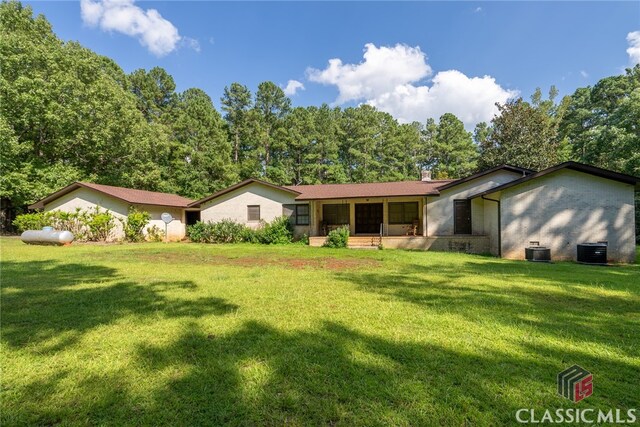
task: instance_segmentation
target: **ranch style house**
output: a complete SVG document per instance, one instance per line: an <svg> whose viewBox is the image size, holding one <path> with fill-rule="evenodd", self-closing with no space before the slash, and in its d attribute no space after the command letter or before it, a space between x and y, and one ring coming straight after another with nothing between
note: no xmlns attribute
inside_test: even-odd
<svg viewBox="0 0 640 427"><path fill-rule="evenodd" d="M308 234L310 246L321 246L332 229L346 225L350 230L349 245L412 249L487 253L510 259L523 259L526 246L537 245L548 247L554 260L576 260L576 244L588 242L607 242L609 262L632 262L636 259L634 194L640 187L640 178L574 162L566 162L538 172L509 165L498 166L461 179L434 181L426 170L419 181L281 186L256 179L248 179L196 201L176 195L80 182L72 184L31 205L32 209L73 211L77 208L88 209L99 206L110 211L117 217L125 217L131 205L152 215L151 225L165 229L159 215L166 211L176 219L169 225L168 236L171 240L184 239L187 225L200 221L218 221L228 218L254 228L283 215L289 216L296 235ZM117 229L114 238L119 238L122 231Z"/></svg>

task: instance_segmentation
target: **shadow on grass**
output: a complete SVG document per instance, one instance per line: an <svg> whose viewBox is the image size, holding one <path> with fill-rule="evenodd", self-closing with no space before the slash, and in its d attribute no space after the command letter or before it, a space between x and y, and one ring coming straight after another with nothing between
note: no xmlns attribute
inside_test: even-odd
<svg viewBox="0 0 640 427"><path fill-rule="evenodd" d="M633 269L590 267L571 264L545 265L516 262L484 262L465 262L459 265L429 266L411 265L392 272L384 271L337 273L336 277L340 280L357 285L360 289L377 294L384 298L393 299L414 304L438 312L456 313L471 320L496 322L505 325L528 325L551 337L576 339L606 345L613 344L630 355L640 356L637 341L628 339L637 333L640 298L640 272Z"/></svg>
<svg viewBox="0 0 640 427"><path fill-rule="evenodd" d="M149 393L131 391L136 387L123 371L98 377L90 376L76 384L75 393L55 408L35 406L33 399L3 415L8 422L20 421L37 424L74 423L125 425L502 425L513 424L513 413L521 407L574 407L573 403L556 396L555 376L564 366L563 361L551 362L544 358L521 356L491 350L480 353L444 347L431 343L399 342L359 332L336 322L327 321L315 330L283 331L261 322L247 321L238 330L229 334L214 336L193 322L180 337L165 345L141 345L134 354L134 368L150 379L157 379ZM615 394L619 383L600 381L600 397L590 397L589 407L631 406L635 397L630 394ZM38 381L29 391L46 399L46 390L63 388L61 373L49 381ZM633 369L622 363L607 365L612 369ZM608 361L592 357L604 366Z"/></svg>
<svg viewBox="0 0 640 427"><path fill-rule="evenodd" d="M191 281L158 281L143 285L130 281L122 280L115 269L98 265L72 264L61 264L51 261L34 262L2 262L3 287L2 298L2 337L5 343L15 347L22 347L28 344L38 353L60 351L77 342L82 334L99 326L115 322L126 316L143 317L152 313L168 317L199 317L207 315L223 315L236 310L237 306L215 297L199 298L195 300L168 298L161 292L173 289L180 289L190 293L197 285ZM44 345L49 339L56 342Z"/></svg>
<svg viewBox="0 0 640 427"><path fill-rule="evenodd" d="M631 407L636 403L638 291L630 293L632 298L586 289L596 282L603 290L629 292L635 279L624 274L622 283L616 282L614 269L576 271L564 265L531 267L490 261L486 263L467 262L457 266L429 267L413 265L394 271L335 273L336 277L360 289L398 302L414 304L432 313L454 313L474 321L495 322L497 326L530 327L533 332L552 338L515 342L521 350L458 348L441 341L401 341L364 333L334 321L327 321L312 329L284 331L263 322L247 321L234 331L216 336L195 321L187 324L183 333L164 345L140 345L132 349L132 362L127 371L105 371L98 376L77 365L73 374L62 368L50 377L31 382L20 393L31 398L2 411L3 424L200 425L510 425L517 408L576 407L555 394L555 375L575 362L595 371L596 393L588 400L589 408ZM80 271L46 263L38 274L20 284L7 283L9 302L3 297L3 338L15 347L26 341L32 330L40 340L70 332L80 332L125 316L159 312L166 316L195 317L206 314L225 314L236 307L224 301L168 301L160 292L175 288L191 291L190 281L158 282L144 287L121 280L114 270L102 270L98 275L92 266ZM585 342L583 348L561 348L564 338ZM620 352L591 351L590 345L615 346ZM39 310L37 301L56 305L56 310ZM15 265L8 270L14 279L22 267ZM457 280L466 277L481 277L481 282ZM105 281L93 288L86 282ZM36 282L49 277L41 289ZM517 340L521 338L508 336L503 340Z"/></svg>

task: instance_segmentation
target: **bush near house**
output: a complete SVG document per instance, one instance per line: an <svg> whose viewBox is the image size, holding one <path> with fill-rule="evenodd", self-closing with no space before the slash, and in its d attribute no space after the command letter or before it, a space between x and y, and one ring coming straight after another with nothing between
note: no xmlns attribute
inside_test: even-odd
<svg viewBox="0 0 640 427"><path fill-rule="evenodd" d="M263 244L285 244L293 242L293 229L290 220L285 216L281 216L268 223L264 223L255 231L258 241Z"/></svg>
<svg viewBox="0 0 640 427"><path fill-rule="evenodd" d="M349 228L344 226L343 226L329 232L326 240L323 246L331 248L343 248L347 247L349 235Z"/></svg>
<svg viewBox="0 0 640 427"><path fill-rule="evenodd" d="M293 230L288 218L283 216L275 219L271 223L262 222L259 228L255 229L250 228L245 225L230 219L224 219L218 222L198 222L195 224L187 227L187 235L192 242L201 243L238 243L243 242L250 243L273 244L284 244L293 242Z"/></svg>
<svg viewBox="0 0 640 427"><path fill-rule="evenodd" d="M147 211L140 211L132 207L129 211L126 219L120 219L121 224L122 222L125 238L128 242L139 242L144 241L144 229L148 224L152 216Z"/></svg>
<svg viewBox="0 0 640 427"><path fill-rule="evenodd" d="M165 234L164 230L163 230L159 227L155 225L152 226L147 228L146 233L146 237L148 241L153 242L160 242L164 240Z"/></svg>

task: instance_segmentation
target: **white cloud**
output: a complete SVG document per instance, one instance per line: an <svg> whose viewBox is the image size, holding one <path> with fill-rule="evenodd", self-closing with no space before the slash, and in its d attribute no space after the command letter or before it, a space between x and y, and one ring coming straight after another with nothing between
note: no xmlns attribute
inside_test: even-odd
<svg viewBox="0 0 640 427"><path fill-rule="evenodd" d="M473 11L476 13L478 13L482 11L483 10L482 7L478 7Z"/></svg>
<svg viewBox="0 0 640 427"><path fill-rule="evenodd" d="M289 80L283 90L286 96L291 96L295 95L298 90L305 90L304 84L296 80Z"/></svg>
<svg viewBox="0 0 640 427"><path fill-rule="evenodd" d="M105 31L114 31L137 38L141 44L156 56L163 56L177 49L179 44L187 46L199 52L200 47L198 41L180 36L177 28L169 21L162 17L158 11L154 9L144 10L134 4L134 0L81 0L81 15L84 23L94 27L99 27Z"/></svg>
<svg viewBox="0 0 640 427"><path fill-rule="evenodd" d="M629 47L626 51L629 56L632 65L639 64L640 62L640 31L629 32L626 38L629 45Z"/></svg>
<svg viewBox="0 0 640 427"><path fill-rule="evenodd" d="M393 47L377 47L370 43L365 45L364 54L364 61L359 64L343 64L340 59L331 59L327 68L323 70L311 69L307 70L309 80L319 83L337 85L340 94L337 102L342 103L354 100L371 99L382 93L388 93L399 85L418 81L432 73L431 67L426 63L426 56L418 46L414 48L400 44Z"/></svg>
<svg viewBox="0 0 640 427"><path fill-rule="evenodd" d="M198 40L188 37L181 37L181 44L197 52L200 52L201 50L200 44Z"/></svg>
<svg viewBox="0 0 640 427"><path fill-rule="evenodd" d="M489 121L497 111L496 102L504 103L510 98L516 96L518 92L504 89L491 76L469 77L457 70L439 71L433 78L430 85L419 83L433 72L426 61L426 56L418 46L414 48L399 44L394 47L377 47L372 44L365 45L364 61L358 64L343 64L340 59L331 59L328 66L323 70L309 69L308 74L310 81L337 86L339 93L336 103L340 104L350 101L365 102L391 114L402 122L418 121L423 122L429 117L438 118L443 114L449 112L460 118L469 130L479 121Z"/></svg>
<svg viewBox="0 0 640 427"><path fill-rule="evenodd" d="M580 75L584 78L588 78L589 75L588 74L585 70L581 70L580 73Z"/></svg>

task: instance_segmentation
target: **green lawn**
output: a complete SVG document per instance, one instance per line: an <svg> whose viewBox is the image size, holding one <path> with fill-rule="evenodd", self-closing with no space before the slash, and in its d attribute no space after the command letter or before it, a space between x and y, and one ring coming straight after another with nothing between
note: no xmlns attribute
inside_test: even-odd
<svg viewBox="0 0 640 427"><path fill-rule="evenodd" d="M210 245L186 244L74 245L70 247L28 247L16 239L2 238L2 355L1 425L181 425L204 424L265 425L481 425L513 424L517 408L626 408L638 406L640 390L640 266L595 267L564 263L548 265L506 261L488 257L432 252L334 250L301 246ZM556 373L575 363L594 373L594 395L576 405L556 395Z"/></svg>

